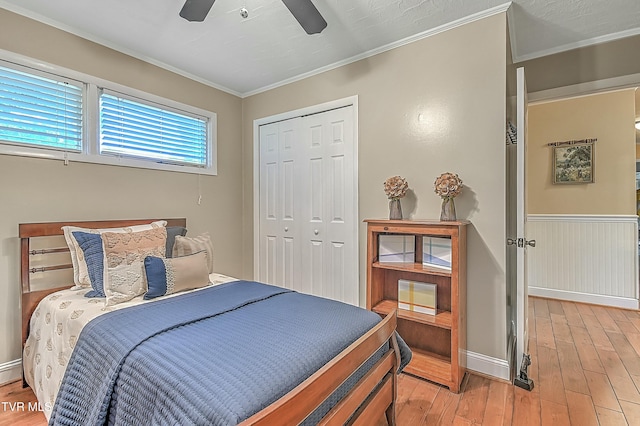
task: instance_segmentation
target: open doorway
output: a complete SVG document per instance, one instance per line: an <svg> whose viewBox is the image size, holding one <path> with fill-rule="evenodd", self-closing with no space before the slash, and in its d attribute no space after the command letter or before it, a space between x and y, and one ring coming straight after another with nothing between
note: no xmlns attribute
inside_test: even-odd
<svg viewBox="0 0 640 426"><path fill-rule="evenodd" d="M528 279L530 295L634 309L638 309L638 226L636 189L634 184L636 145L636 131L634 125L636 118L636 89L632 87L545 101L529 103L529 125L527 149L527 177L529 237L538 241L537 249L528 253ZM558 169L553 157L559 147L583 143L590 140L592 157L590 166L593 174L592 182L582 182L578 179L568 182L553 181Z"/></svg>

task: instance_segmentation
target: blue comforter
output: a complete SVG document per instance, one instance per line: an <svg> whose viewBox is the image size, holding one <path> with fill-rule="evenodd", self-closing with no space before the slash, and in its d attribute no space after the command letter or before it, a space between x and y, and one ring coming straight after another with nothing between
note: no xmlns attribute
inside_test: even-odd
<svg viewBox="0 0 640 426"><path fill-rule="evenodd" d="M254 282L239 281L106 314L93 320L83 329L67 368L50 421L54 425L163 424L235 425L275 401L320 368L379 321L377 314L349 305ZM327 412L333 401L328 401L307 421L312 425ZM344 395L375 358L338 391ZM400 339L404 366L410 360L410 352Z"/></svg>

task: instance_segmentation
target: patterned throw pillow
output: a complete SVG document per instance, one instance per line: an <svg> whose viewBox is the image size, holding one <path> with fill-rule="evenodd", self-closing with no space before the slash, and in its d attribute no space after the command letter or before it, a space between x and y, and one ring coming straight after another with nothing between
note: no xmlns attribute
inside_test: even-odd
<svg viewBox="0 0 640 426"><path fill-rule="evenodd" d="M174 258L196 253L200 251L205 251L207 255L207 264L209 273L213 273L213 246L209 234L207 232L195 237L188 237L176 236L173 251L173 256Z"/></svg>
<svg viewBox="0 0 640 426"><path fill-rule="evenodd" d="M70 226L66 226L62 227L63 233L71 254L71 258L74 274L74 284L83 287L87 287L91 286L91 280L89 276L88 267L83 251L74 237L72 232L76 231L95 234L99 234L103 232L135 232L160 227L166 227L167 221L158 221L147 224L137 225L127 227L111 228L93 229Z"/></svg>
<svg viewBox="0 0 640 426"><path fill-rule="evenodd" d="M144 297L147 300L181 291L204 287L210 284L206 253L203 251L191 255L180 257L176 257L169 259L150 256L146 257L144 261L146 276L148 285L148 289Z"/></svg>
<svg viewBox="0 0 640 426"><path fill-rule="evenodd" d="M121 233L106 232L101 234L104 253L104 290L106 297L106 307L119 303L125 302L145 293L147 288L144 273L144 259L148 256L164 257L166 248L166 240L167 236L165 227L162 227L139 232Z"/></svg>

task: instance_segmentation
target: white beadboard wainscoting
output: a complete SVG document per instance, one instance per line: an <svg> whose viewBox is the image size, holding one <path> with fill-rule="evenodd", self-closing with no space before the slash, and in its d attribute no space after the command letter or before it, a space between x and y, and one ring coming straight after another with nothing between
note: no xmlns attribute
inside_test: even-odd
<svg viewBox="0 0 640 426"><path fill-rule="evenodd" d="M527 238L536 240L536 248L527 247L527 276L530 295L634 309L638 309L638 218L634 215L527 215Z"/></svg>

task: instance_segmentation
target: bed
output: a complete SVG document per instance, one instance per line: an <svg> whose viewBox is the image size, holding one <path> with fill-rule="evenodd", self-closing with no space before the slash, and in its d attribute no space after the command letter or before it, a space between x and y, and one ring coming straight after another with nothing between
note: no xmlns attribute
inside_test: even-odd
<svg viewBox="0 0 640 426"><path fill-rule="evenodd" d="M31 386L51 424L135 424L143 421L158 424L373 424L385 415L389 424L395 424L395 405L398 371L410 361L410 351L395 332L396 320L395 312L383 318L363 309L265 284L237 279L209 271L207 285L145 300L142 296L109 305L100 297L86 298L87 288L67 285L54 288L33 288L31 277L74 267L73 262L33 267L33 258L66 253L68 247L32 248L34 239L63 235L62 227L97 228L131 227L164 221L166 227L186 227L186 219L33 223L20 225L24 385ZM148 295L151 291L153 275L149 274Z"/></svg>

